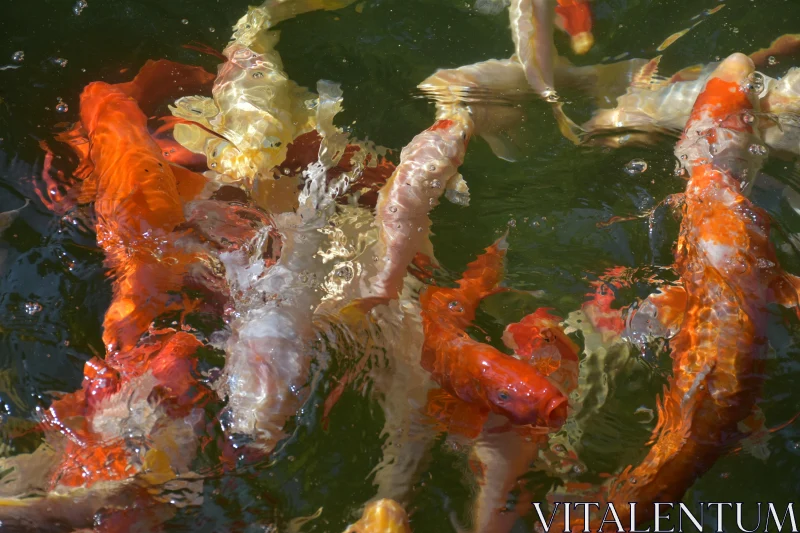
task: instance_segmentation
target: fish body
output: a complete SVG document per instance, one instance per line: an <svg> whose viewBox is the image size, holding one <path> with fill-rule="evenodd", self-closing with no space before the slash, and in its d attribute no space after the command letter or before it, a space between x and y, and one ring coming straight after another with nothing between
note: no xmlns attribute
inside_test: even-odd
<svg viewBox="0 0 800 533"><path fill-rule="evenodd" d="M766 328L767 306L773 294L787 286L786 276L779 268L769 236L769 218L741 193L760 157L748 148L759 141L752 114L758 101L746 83L755 68L748 57L735 53L717 66L694 106L687 126L675 152L689 172L684 216L676 254L676 267L686 292L686 311L680 330L671 342L674 372L658 405L658 422L649 453L639 465L627 467L610 485L607 499L615 503L623 524L629 523L629 502L638 502L640 509L652 510L652 501L679 501L697 477L706 472L727 447L741 437L736 426L750 415L761 388L764 357L767 349ZM653 517L646 511L636 515L643 521Z"/></svg>
<svg viewBox="0 0 800 533"><path fill-rule="evenodd" d="M284 435L282 429L287 419L295 413L303 402L311 357L311 345L316 335L313 325L314 312L324 295L321 283L332 266L324 264L319 252L327 242L327 226L335 207L335 192L327 184L327 171L337 165L344 151L347 139L332 126L333 114L341 107L341 89L320 81L320 99L317 108L318 118L328 117L317 124L323 137L319 152L319 161L310 164L305 172L307 181L300 197L298 213L281 213L273 217L276 231L281 235L282 248L277 263L266 262L263 256L269 245L268 228L261 232L248 249L220 254L234 299L236 318L230 323L231 335L226 344L225 385L221 392L228 400L225 417L228 433L250 437L254 447L269 453Z"/></svg>
<svg viewBox="0 0 800 533"><path fill-rule="evenodd" d="M510 25L517 58L523 66L525 76L531 88L542 98L551 99L555 94L553 74L553 66L556 55L553 38L555 11L555 0L512 0L509 7Z"/></svg>
<svg viewBox="0 0 800 533"><path fill-rule="evenodd" d="M507 417L514 424L527 424L560 427L566 417L568 400L553 384L527 363L504 354L490 346L471 339L464 329L473 321L479 301L494 290L500 279L506 244L502 241L487 249L486 253L470 264L459 283L459 288L455 289L429 286L420 298L425 336L421 364L445 390L463 401Z"/></svg>
<svg viewBox="0 0 800 533"><path fill-rule="evenodd" d="M466 147L473 130L473 124L467 110L457 107L447 109L430 128L419 134L401 151L400 161L391 177L380 191L376 208L375 222L379 229L379 271L371 280L371 296L364 303L366 308L396 298L400 291L406 271L418 251L431 256L429 236L431 222L428 216L446 190L466 186L457 170L464 158Z"/></svg>

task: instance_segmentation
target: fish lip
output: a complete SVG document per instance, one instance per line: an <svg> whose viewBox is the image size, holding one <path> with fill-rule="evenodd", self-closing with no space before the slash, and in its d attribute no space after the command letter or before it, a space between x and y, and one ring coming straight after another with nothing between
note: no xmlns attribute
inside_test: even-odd
<svg viewBox="0 0 800 533"><path fill-rule="evenodd" d="M566 422L567 415L568 399L562 396L560 396L550 400L547 404L544 414L544 419L548 426L554 428L559 428Z"/></svg>

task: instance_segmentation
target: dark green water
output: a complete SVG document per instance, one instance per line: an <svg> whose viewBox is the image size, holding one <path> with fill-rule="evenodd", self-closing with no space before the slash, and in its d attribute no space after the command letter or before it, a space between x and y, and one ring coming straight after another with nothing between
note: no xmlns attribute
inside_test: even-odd
<svg viewBox="0 0 800 533"><path fill-rule="evenodd" d="M126 82L148 58L165 58L215 69L216 59L180 47L194 39L221 50L230 35L229 27L247 10L245 0L92 1L79 17L72 13L73 0L6 0L0 10L0 67L19 49L26 53L20 69L0 70L0 212L21 206L26 197L32 201L0 239L0 390L0 407L10 416L34 419L36 406L47 406L53 391L72 391L80 386L84 360L103 351L100 326L111 293L92 231L51 214L34 195L32 177L41 173L43 154L37 142L50 136L57 122L76 121L80 89L90 81ZM623 222L601 230L595 224L612 216L636 214L683 188L684 182L673 176L672 140L650 149L577 148L560 137L547 108L534 102L528 106L529 127L524 140L525 158L514 164L496 159L482 141L472 142L462 173L470 184L472 204L468 209L444 203L433 214L436 256L453 278L512 221L506 283L519 289L546 291L543 299L532 303L509 296L484 308L477 323L497 340L503 326L544 303L563 315L579 307L595 278L611 266L641 267L642 279L670 263L675 227L653 244L644 221ZM313 88L319 78L341 82L347 107L340 124L355 122L351 133L397 150L432 122L433 106L416 96L416 85L436 69L510 56L512 47L506 15L488 16L476 13L468 2L449 0L367 0L360 13L353 9L309 14L282 24L279 50L291 79ZM340 532L373 494L370 472L380 459L383 416L376 402L349 389L333 414L327 431L319 427L320 414L312 408L299 419L300 430L274 463L206 482L204 507L183 509L168 525L168 531L266 531L270 523L283 532L291 519L325 510L302 531ZM799 31L800 5L796 0L734 0L666 50L661 66L666 72L767 46L777 35ZM771 434L766 461L741 452L725 457L687 493L685 501L788 502L800 495L800 427L796 424ZM593 4L597 45L575 63L590 64L625 53L630 57L651 57L665 37L688 26L691 18L718 1L596 0ZM464 451L453 452L440 438L410 506L414 532L451 531L450 512L465 519L474 486ZM771 358L761 406L771 427L785 422L800 409L800 395L794 383L800 378L800 324L792 311L775 308L770 321ZM788 236L800 233L800 216L787 205L781 187L800 188L797 161L770 160L752 198L775 218L774 238L785 270L800 274L800 253ZM604 425L599 422L588 454L593 472L609 471L639 459L651 426ZM608 419L624 418L639 405L653 407L670 365L662 360L641 365L615 392ZM653 288L643 282L618 298L626 306ZM628 176L623 165L636 157L648 161L646 173ZM797 63L782 58L765 72L776 76ZM37 443L29 437L12 443L18 451L30 451ZM32 315L24 311L26 302L40 303L42 310ZM55 112L59 96L70 106L66 113ZM51 62L57 56L69 60L64 68ZM559 36L559 49L566 52L568 43ZM214 461L209 450L200 460Z"/></svg>

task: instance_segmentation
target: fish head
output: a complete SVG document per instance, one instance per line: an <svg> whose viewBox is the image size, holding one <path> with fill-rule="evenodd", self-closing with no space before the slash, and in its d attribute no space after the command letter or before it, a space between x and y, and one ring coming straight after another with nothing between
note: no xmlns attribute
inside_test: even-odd
<svg viewBox="0 0 800 533"><path fill-rule="evenodd" d="M502 364L496 365L483 375L492 381L492 386L485 388L488 401L493 412L506 416L513 423L519 425L543 425L554 429L562 426L568 414L568 400L558 387L527 363L511 357L504 357Z"/></svg>
<svg viewBox="0 0 800 533"><path fill-rule="evenodd" d="M722 61L711 74L702 93L697 97L684 133L676 148L676 154L687 169L712 163L714 167L740 182L741 190L746 191L752 183L766 155L766 151L757 133L757 117L759 100L764 91L764 77L756 72L752 59L737 52Z"/></svg>

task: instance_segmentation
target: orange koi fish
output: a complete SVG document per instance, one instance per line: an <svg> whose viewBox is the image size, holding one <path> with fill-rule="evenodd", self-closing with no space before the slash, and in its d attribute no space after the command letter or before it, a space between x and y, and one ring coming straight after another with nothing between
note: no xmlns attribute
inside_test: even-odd
<svg viewBox="0 0 800 533"><path fill-rule="evenodd" d="M767 304L773 300L796 306L798 281L780 270L769 236L769 217L742 194L742 190L753 177L762 157L748 149L758 141L753 102L757 100L747 79L755 71L752 61L742 54L731 55L716 68L694 106L688 124L675 152L689 173L684 213L675 261L686 293L685 313L679 331L672 341L673 375L658 405L658 423L652 438L653 446L640 465L627 467L608 487L608 500L614 502L622 524L630 524L629 502L640 503L637 521L652 519L653 502L678 502L697 477L706 472L728 447L741 438L737 425L749 416L761 389L763 362L767 350L766 329Z"/></svg>
<svg viewBox="0 0 800 533"><path fill-rule="evenodd" d="M592 47L594 43L594 38L592 32L592 15L588 0L558 0L558 5L554 8L557 15L556 24L570 36L572 49L576 54L581 55L586 54Z"/></svg>
<svg viewBox="0 0 800 533"><path fill-rule="evenodd" d="M83 160L79 169L83 180L79 202L95 201L97 239L107 256L107 261L115 278L113 299L104 321L104 342L108 350L130 350L157 316L180 303L178 295L191 265L197 262L197 256L175 244L180 236L172 232L184 221L183 201L196 197L205 185L205 177L168 162L161 148L148 131L147 118L137 104L140 99L146 109L154 109L158 99L177 93L186 92L209 83L211 75L195 67L185 67L169 62L147 62L133 81L114 86L100 82L89 84L81 95L81 131L85 133L85 142L73 130L65 138ZM186 79L186 87L177 84Z"/></svg>
<svg viewBox="0 0 800 533"><path fill-rule="evenodd" d="M512 423L522 425L542 425L553 428L562 426L567 414L567 399L552 383L529 364L504 354L490 346L471 339L464 330L473 321L478 304L483 297L494 292L499 280L506 248L505 240L499 240L475 261L469 264L457 288L428 287L420 297L425 338L422 354L421 364L444 390L461 400L477 407L486 416L490 411L506 416Z"/></svg>

